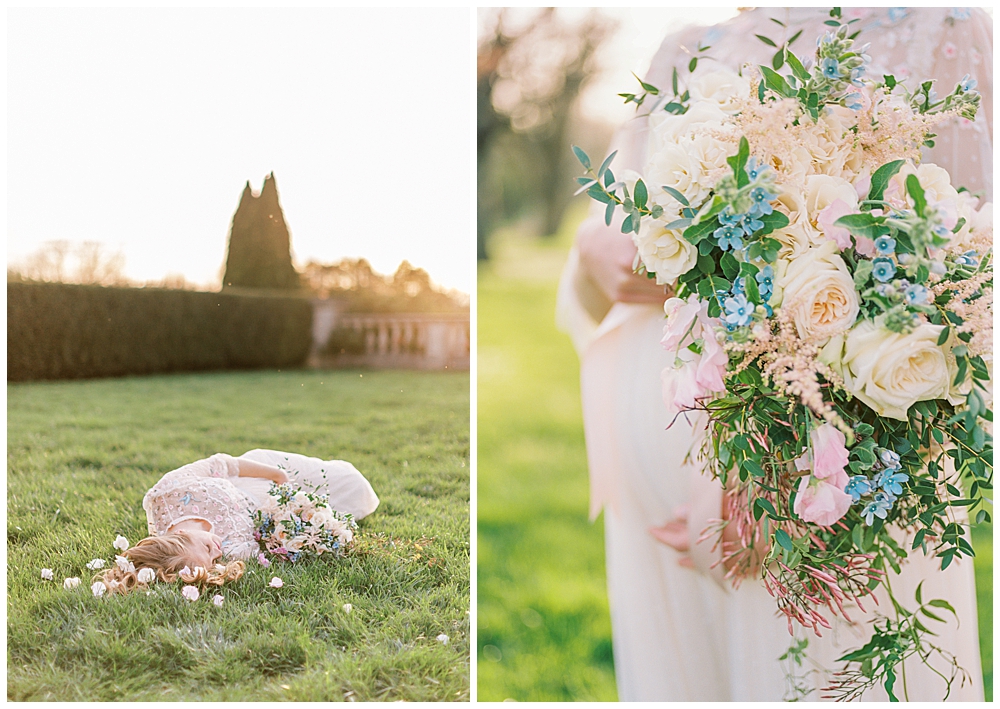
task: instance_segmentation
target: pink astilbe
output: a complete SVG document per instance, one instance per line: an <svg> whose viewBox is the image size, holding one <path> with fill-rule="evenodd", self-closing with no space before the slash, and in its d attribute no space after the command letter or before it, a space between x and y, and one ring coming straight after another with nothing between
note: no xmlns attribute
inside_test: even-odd
<svg viewBox="0 0 1000 709"><path fill-rule="evenodd" d="M974 335L967 345L971 355L992 355L993 329L992 297L993 293L992 272L985 271L976 274L966 280L957 282L941 281L933 285L930 289L935 298L945 294L950 295L950 300L943 306L963 319L963 323L955 328L957 333L968 332ZM973 296L981 292L981 296L972 300Z"/></svg>

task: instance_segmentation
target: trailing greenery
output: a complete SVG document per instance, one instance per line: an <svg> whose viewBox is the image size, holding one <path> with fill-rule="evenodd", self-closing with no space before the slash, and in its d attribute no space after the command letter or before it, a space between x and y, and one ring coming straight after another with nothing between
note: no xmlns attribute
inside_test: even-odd
<svg viewBox="0 0 1000 709"><path fill-rule="evenodd" d="M311 344L312 307L307 299L243 293L214 293L144 288L118 288L50 283L7 283L8 381L101 377L163 372L298 366L304 362Z"/></svg>
<svg viewBox="0 0 1000 709"><path fill-rule="evenodd" d="M352 371L194 374L8 385L8 650L8 700L82 701L143 700L339 701L348 700L467 701L469 697L469 385L468 374ZM164 472L219 451L238 455L257 446L350 461L369 479L382 500L378 510L361 522L356 549L345 558L261 567L252 561L244 578L223 587L224 606L183 600L179 585L155 584L153 594L93 598L85 565L93 557L109 558L116 533L135 543L147 530L141 496ZM82 577L80 588L64 590L63 577ZM55 581L41 581L40 568L52 568ZM268 587L272 575L285 580L281 590Z"/></svg>

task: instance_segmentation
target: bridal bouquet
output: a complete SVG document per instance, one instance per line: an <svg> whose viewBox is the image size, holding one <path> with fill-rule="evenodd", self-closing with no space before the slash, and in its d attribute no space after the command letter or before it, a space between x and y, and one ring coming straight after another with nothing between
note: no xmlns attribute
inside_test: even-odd
<svg viewBox="0 0 1000 709"><path fill-rule="evenodd" d="M288 484L271 484L267 503L254 513L253 520L255 528L254 536L264 551L283 560L295 562L327 554L341 557L352 544L357 526L351 514L342 514L330 508L327 495L308 492L296 489Z"/></svg>
<svg viewBox="0 0 1000 709"><path fill-rule="evenodd" d="M587 172L579 189L606 205L606 223L622 208L622 232L631 234L638 251L636 269L663 284L676 284L676 296L667 300L664 345L676 357L662 375L665 404L679 414L696 411L708 427L700 455L727 490L727 505L740 542L723 556L732 580L759 574L793 631L793 621L819 634L835 615L848 619L852 603L863 608L879 585L889 592L892 607L875 616L870 642L840 659L848 663L830 687L833 697L851 699L878 682L892 695L898 665L905 657L939 655L952 662L951 682L964 671L938 646L926 624L953 610L945 600L917 596L911 609L892 596L885 576L913 553L934 554L945 569L955 558L974 555L966 530L972 513L977 523L990 520L985 493L991 490L992 206L976 210L977 198L953 183L946 169L920 161L920 146L933 144L932 126L942 120L974 120L980 98L968 77L941 98L927 81L911 89L893 77L867 79L868 46L858 47L836 8L811 60L800 60L785 44L761 38L778 50L770 66L696 72L699 56L693 56L685 88L674 69L671 94L642 82L642 94L622 94L629 103L650 102L648 149L643 174L612 174L613 154L595 171L583 150L573 148Z"/></svg>

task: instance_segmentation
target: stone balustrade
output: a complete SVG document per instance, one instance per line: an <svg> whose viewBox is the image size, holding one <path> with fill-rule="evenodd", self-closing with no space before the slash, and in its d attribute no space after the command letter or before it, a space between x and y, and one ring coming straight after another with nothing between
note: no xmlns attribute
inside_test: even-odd
<svg viewBox="0 0 1000 709"><path fill-rule="evenodd" d="M345 367L360 366L382 368L448 369L468 369L470 365L470 319L468 313L345 313L338 311L338 302L330 300L314 300L313 345L309 360L312 366L325 367Z"/></svg>

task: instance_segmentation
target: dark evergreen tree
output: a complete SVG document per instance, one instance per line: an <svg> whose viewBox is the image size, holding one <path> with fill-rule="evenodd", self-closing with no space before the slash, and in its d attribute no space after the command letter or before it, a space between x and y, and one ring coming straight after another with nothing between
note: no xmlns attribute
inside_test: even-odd
<svg viewBox="0 0 1000 709"><path fill-rule="evenodd" d="M299 276L292 265L289 232L279 203L275 179L273 173L265 177L260 195L254 195L248 180L232 222L223 288L237 287L280 289L295 289L299 287Z"/></svg>

